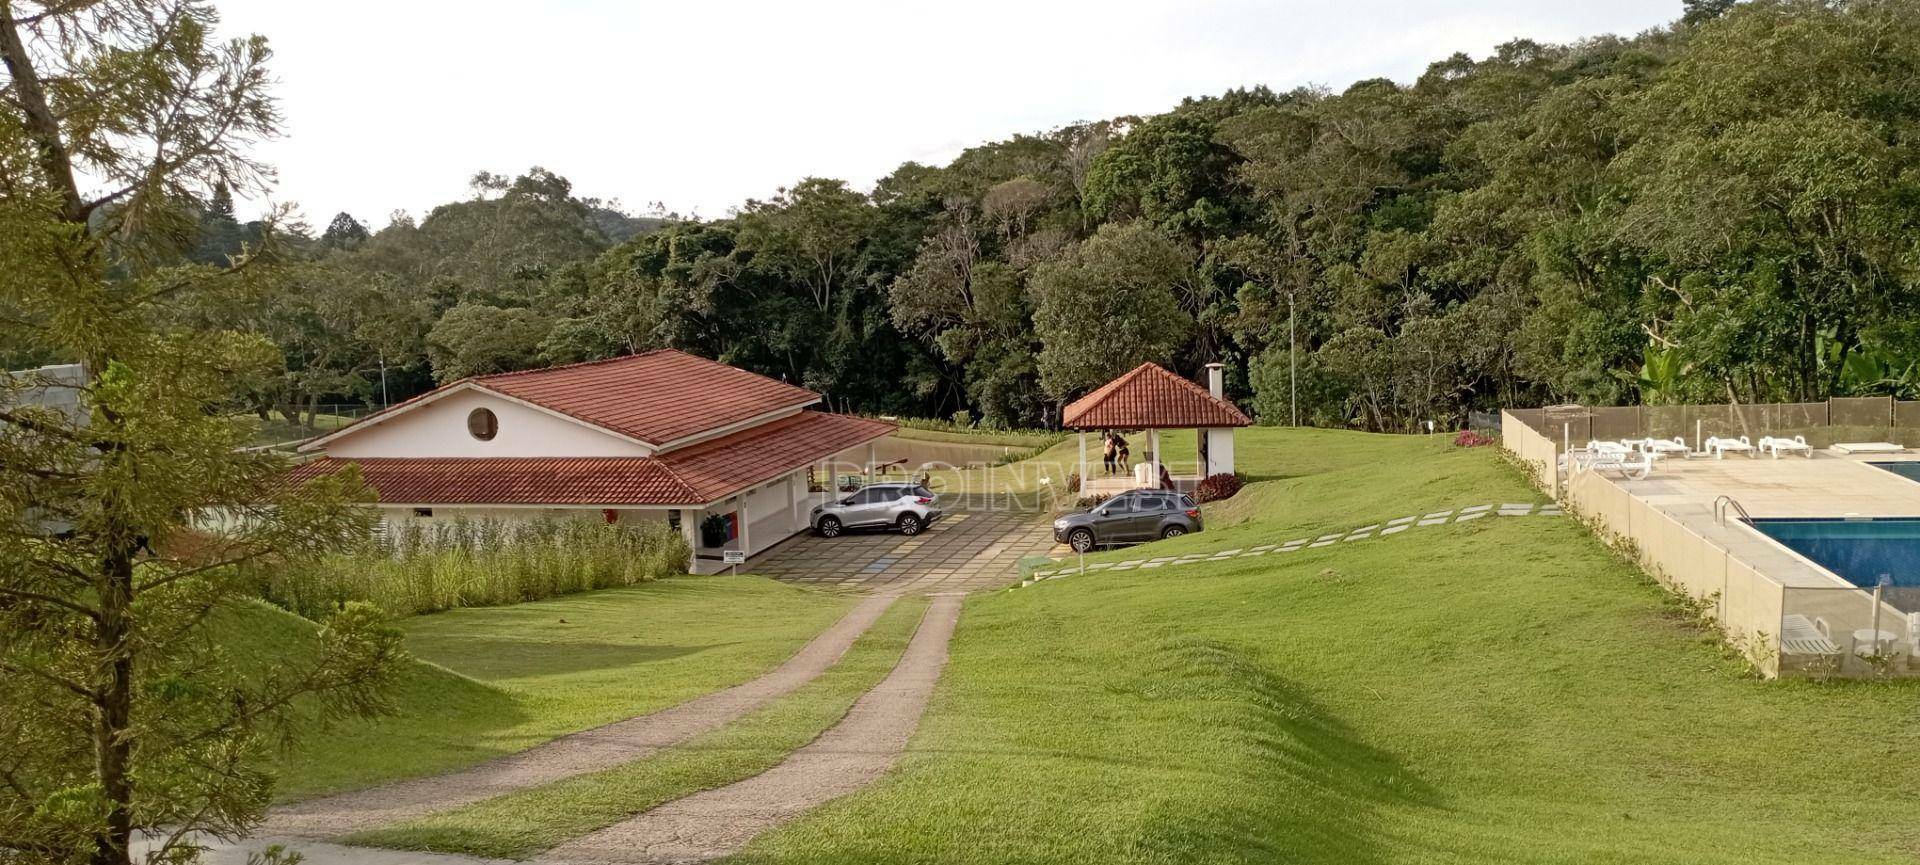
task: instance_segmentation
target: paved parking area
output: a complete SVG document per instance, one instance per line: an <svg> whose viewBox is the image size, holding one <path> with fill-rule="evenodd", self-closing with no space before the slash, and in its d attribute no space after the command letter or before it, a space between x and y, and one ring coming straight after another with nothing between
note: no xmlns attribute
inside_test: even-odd
<svg viewBox="0 0 1920 865"><path fill-rule="evenodd" d="M892 532L853 532L831 540L806 533L789 540L741 570L799 584L863 591L970 591L1002 588L1017 582L1019 559L1056 550L1045 512L977 509L954 510L924 533L911 538Z"/></svg>

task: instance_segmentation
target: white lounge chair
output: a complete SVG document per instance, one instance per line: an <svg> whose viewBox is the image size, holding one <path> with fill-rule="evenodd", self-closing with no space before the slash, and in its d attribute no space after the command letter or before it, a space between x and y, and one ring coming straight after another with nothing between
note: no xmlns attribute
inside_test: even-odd
<svg viewBox="0 0 1920 865"><path fill-rule="evenodd" d="M1647 453L1638 454L1637 460L1631 452L1622 450L1598 450L1589 453L1586 468L1596 471L1616 471L1629 478L1637 480L1647 478L1652 473L1654 457Z"/></svg>
<svg viewBox="0 0 1920 865"><path fill-rule="evenodd" d="M1634 443L1635 447L1645 453L1663 457L1676 455L1684 457L1690 455L1692 450L1681 437L1670 439L1647 438Z"/></svg>
<svg viewBox="0 0 1920 865"><path fill-rule="evenodd" d="M1591 453L1613 453L1624 454L1629 453L1632 449L1628 443L1610 441L1590 440L1586 448Z"/></svg>
<svg viewBox="0 0 1920 865"><path fill-rule="evenodd" d="M1802 614L1790 614L1782 617L1782 630L1780 638L1781 655L1807 656L1824 659L1836 658L1842 654L1840 647L1832 641L1829 627L1824 619L1817 618L1810 620Z"/></svg>
<svg viewBox="0 0 1920 865"><path fill-rule="evenodd" d="M1703 451L1717 459L1724 459L1727 452L1743 452L1753 457L1756 452L1749 438L1745 436L1737 438L1710 437L1706 440Z"/></svg>
<svg viewBox="0 0 1920 865"><path fill-rule="evenodd" d="M1768 436L1761 439L1758 445L1758 452L1763 453L1770 453L1775 459L1779 459L1783 453L1802 453L1810 459L1813 455L1813 448L1808 444L1803 436L1796 436L1792 438L1774 437Z"/></svg>

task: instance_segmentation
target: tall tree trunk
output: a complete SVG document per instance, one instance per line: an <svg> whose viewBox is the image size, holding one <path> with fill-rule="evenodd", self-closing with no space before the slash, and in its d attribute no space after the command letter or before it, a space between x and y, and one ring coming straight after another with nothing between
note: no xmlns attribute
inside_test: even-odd
<svg viewBox="0 0 1920 865"><path fill-rule="evenodd" d="M59 123L47 100L42 82L20 38L17 21L10 0L0 0L0 57L13 81L15 96L27 122L27 133L35 144L41 169L62 197L62 218L67 222L85 224L89 210L78 189L72 169L69 149L60 132Z"/></svg>
<svg viewBox="0 0 1920 865"><path fill-rule="evenodd" d="M96 699L94 739L97 778L109 810L104 832L97 837L90 865L127 865L132 831L131 801L134 793L131 777L132 747L133 663L128 643L133 595L133 553L130 542L122 541L102 563L100 616L96 628L95 648L105 662L104 675Z"/></svg>

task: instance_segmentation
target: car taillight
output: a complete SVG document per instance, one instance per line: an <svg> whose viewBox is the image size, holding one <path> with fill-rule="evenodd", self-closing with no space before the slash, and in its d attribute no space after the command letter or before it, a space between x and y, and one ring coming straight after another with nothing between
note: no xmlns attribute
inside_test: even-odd
<svg viewBox="0 0 1920 865"><path fill-rule="evenodd" d="M1190 509L1185 511L1185 515L1190 518L1194 518L1196 519L1200 517L1200 511L1197 509Z"/></svg>
<svg viewBox="0 0 1920 865"><path fill-rule="evenodd" d="M917 504L925 505L933 503L934 498L921 497L916 499Z"/></svg>

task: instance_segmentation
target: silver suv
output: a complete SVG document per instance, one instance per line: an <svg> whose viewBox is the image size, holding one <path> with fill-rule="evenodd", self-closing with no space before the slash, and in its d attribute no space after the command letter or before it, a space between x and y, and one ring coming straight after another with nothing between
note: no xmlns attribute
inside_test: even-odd
<svg viewBox="0 0 1920 865"><path fill-rule="evenodd" d="M847 529L862 528L895 528L905 535L916 535L943 516L934 494L923 485L912 483L879 483L867 486L837 501L817 506L811 511L810 524L819 535L829 538L837 537Z"/></svg>

